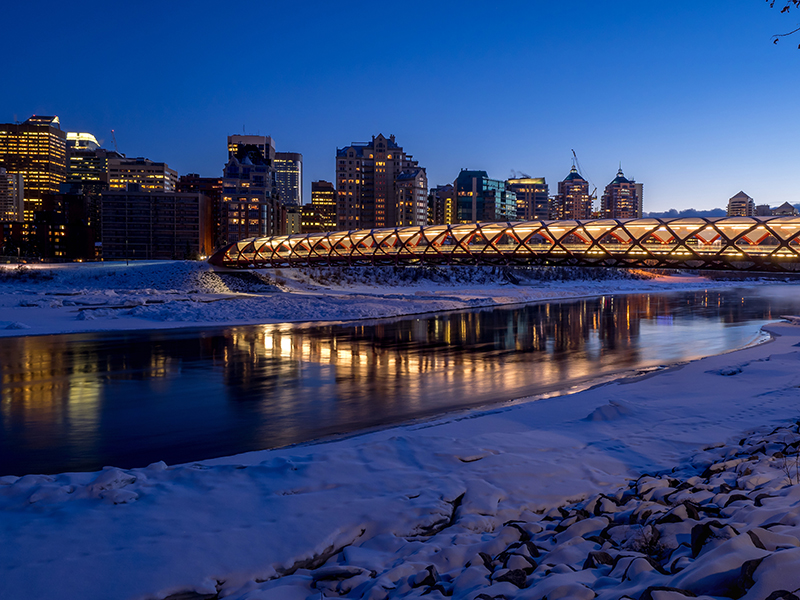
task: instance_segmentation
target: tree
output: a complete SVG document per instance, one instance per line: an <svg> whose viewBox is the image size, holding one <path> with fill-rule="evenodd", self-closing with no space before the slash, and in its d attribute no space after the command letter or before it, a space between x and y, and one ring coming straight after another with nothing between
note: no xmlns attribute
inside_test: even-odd
<svg viewBox="0 0 800 600"><path fill-rule="evenodd" d="M779 0L766 0L769 4L770 8L774 8L778 1L778 6L783 5L780 11L782 13L789 13L792 8L800 9L800 0ZM777 34L773 36L773 43L777 44L780 38L791 35L800 31L800 26L795 29L784 34ZM800 45L797 46L800 50Z"/></svg>

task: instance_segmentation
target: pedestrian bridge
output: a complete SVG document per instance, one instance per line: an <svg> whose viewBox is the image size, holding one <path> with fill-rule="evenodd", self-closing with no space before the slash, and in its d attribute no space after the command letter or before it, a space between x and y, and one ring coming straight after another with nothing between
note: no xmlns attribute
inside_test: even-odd
<svg viewBox="0 0 800 600"><path fill-rule="evenodd" d="M800 271L800 216L781 217L662 218L492 222L313 233L248 239L228 244L208 259L215 266L239 268L284 267L307 265L534 265L597 266L768 271Z"/></svg>

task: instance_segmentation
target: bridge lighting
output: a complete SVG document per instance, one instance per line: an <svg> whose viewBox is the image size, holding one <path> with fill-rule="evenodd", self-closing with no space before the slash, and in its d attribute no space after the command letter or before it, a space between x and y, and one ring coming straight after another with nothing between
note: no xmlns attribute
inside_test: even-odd
<svg viewBox="0 0 800 600"><path fill-rule="evenodd" d="M597 265L670 268L727 268L731 269L800 271L800 253L789 245L800 243L800 220L795 217L773 217L769 218L739 218L734 221L724 218L701 218L516 222L506 223L483 223L309 234L243 240L221 249L209 259L212 264L229 267L273 267L309 264L534 264ZM759 232L756 236L739 237L739 232L748 229ZM693 248L679 248L673 235ZM564 245L565 233L575 234L570 242ZM598 243L606 235L613 236L613 241ZM647 250L634 247L643 243Z"/></svg>

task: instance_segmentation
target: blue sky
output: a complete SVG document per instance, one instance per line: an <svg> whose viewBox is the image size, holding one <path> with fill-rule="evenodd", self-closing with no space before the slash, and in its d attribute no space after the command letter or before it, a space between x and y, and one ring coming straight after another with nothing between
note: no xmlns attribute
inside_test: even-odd
<svg viewBox="0 0 800 600"><path fill-rule="evenodd" d="M601 189L614 177L620 161L626 174L645 183L645 211L724 206L730 196L743 189L759 203L798 202L797 147L800 125L793 111L800 92L800 35L773 46L770 37L800 24L800 11L784 16L761 0L644 2L640 1L463 2L393 3L371 2L280 2L226 3L178 0L167 2L32 2L4 7L5 26L0 49L8 59L0 102L0 122L25 119L32 114L59 114L64 130L92 132L111 148L110 129L115 129L120 152L166 162L178 171L218 177L226 158L226 135L243 131L272 135L279 150L304 153L306 197L312 180L333 179L335 148L382 133L397 135L397 141L427 168L430 185L452 182L461 168L485 169L491 177L505 179L513 170L546 177L552 192L571 167L571 148L576 150L585 176Z"/></svg>

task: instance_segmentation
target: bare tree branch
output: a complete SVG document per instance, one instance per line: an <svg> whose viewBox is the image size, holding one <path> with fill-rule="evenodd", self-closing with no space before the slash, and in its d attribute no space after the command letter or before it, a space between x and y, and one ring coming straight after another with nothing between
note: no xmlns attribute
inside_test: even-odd
<svg viewBox="0 0 800 600"><path fill-rule="evenodd" d="M781 0L781 3L785 3L779 12L786 13L790 12L791 8L800 8L800 0ZM773 44L777 44L780 38L792 35L800 31L800 26L789 32L781 34L776 34L772 36ZM774 8L777 0L766 0L771 8ZM798 49L800 49L800 45L798 45Z"/></svg>

